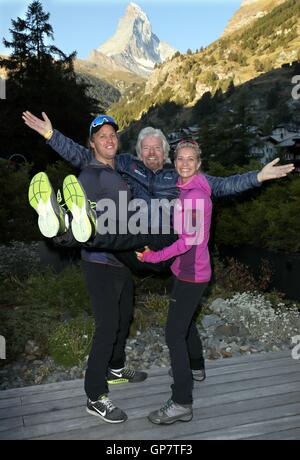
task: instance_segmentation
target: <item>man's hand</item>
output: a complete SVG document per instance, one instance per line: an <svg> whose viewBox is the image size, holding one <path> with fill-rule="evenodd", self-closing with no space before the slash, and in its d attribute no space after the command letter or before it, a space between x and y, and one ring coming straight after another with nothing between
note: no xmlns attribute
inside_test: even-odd
<svg viewBox="0 0 300 460"><path fill-rule="evenodd" d="M28 111L24 112L23 111L22 117L26 125L30 127L32 129L36 131L43 136L48 132L52 130L52 124L50 120L47 116L46 113L42 112L42 114L43 120L38 118Z"/></svg>
<svg viewBox="0 0 300 460"><path fill-rule="evenodd" d="M277 179L280 178L285 177L295 169L295 168L294 164L280 165L276 166L276 165L280 160L281 159L277 158L276 159L267 164L258 174L257 177L258 181L262 183L263 182L267 180Z"/></svg>

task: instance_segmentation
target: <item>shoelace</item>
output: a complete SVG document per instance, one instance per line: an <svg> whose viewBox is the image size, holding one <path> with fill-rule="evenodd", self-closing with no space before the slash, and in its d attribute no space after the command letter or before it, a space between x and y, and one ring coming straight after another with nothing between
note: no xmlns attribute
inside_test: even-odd
<svg viewBox="0 0 300 460"><path fill-rule="evenodd" d="M59 189L57 193L57 198L56 198L58 203L62 209L63 208L66 212L67 211L67 207L65 202L64 204L63 201L62 195L60 189Z"/></svg>
<svg viewBox="0 0 300 460"><path fill-rule="evenodd" d="M100 398L99 401L101 403L107 408L108 413L112 412L115 408L115 407L112 402L108 397L104 396Z"/></svg>
<svg viewBox="0 0 300 460"><path fill-rule="evenodd" d="M160 411L163 413L167 413L168 410L172 407L173 403L172 399L170 399L161 407Z"/></svg>
<svg viewBox="0 0 300 460"><path fill-rule="evenodd" d="M126 377L130 378L134 377L135 373L135 371L131 369L127 368L125 368L121 371L124 377Z"/></svg>
<svg viewBox="0 0 300 460"><path fill-rule="evenodd" d="M96 207L97 203L95 202L93 202L89 200L88 199L91 210L96 210Z"/></svg>

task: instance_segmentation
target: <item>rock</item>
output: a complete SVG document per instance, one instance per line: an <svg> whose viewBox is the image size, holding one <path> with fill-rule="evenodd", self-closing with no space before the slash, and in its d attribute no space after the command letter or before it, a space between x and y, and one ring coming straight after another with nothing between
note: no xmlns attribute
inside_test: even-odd
<svg viewBox="0 0 300 460"><path fill-rule="evenodd" d="M250 346L246 345L245 346L241 346L240 349L240 350L242 353L246 353L250 352Z"/></svg>
<svg viewBox="0 0 300 460"><path fill-rule="evenodd" d="M231 353L239 353L240 351L240 346L233 342L234 343L230 343L229 345L231 349L231 351L230 349Z"/></svg>
<svg viewBox="0 0 300 460"><path fill-rule="evenodd" d="M228 305L224 299L218 298L216 299L215 299L209 307L212 312L219 315L226 311L228 309Z"/></svg>
<svg viewBox="0 0 300 460"><path fill-rule="evenodd" d="M219 359L221 355L220 355L219 351L215 348L208 348L207 351L207 359L214 360Z"/></svg>
<svg viewBox="0 0 300 460"><path fill-rule="evenodd" d="M37 343L31 340L30 340L26 343L25 348L25 352L27 361L28 360L28 356L40 357L41 353L40 349Z"/></svg>
<svg viewBox="0 0 300 460"><path fill-rule="evenodd" d="M221 355L222 353L223 358L229 358L233 356L231 352L225 350L221 350Z"/></svg>
<svg viewBox="0 0 300 460"><path fill-rule="evenodd" d="M239 334L239 327L234 325L226 324L225 325L221 325L216 327L215 330L215 336L216 338L227 337L233 337Z"/></svg>
<svg viewBox="0 0 300 460"><path fill-rule="evenodd" d="M217 324L222 323L222 321L219 316L215 315L207 315L203 317L202 322L203 328L206 329L210 327L214 326Z"/></svg>

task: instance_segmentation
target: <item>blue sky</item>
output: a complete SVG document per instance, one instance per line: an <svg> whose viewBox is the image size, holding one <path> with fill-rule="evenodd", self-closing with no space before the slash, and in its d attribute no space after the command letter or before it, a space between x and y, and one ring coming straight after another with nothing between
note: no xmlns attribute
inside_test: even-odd
<svg viewBox="0 0 300 460"><path fill-rule="evenodd" d="M219 38L231 17L241 4L241 0L137 0L133 3L138 4L145 12L150 20L154 33L162 40L166 41L181 52L185 53L189 47L193 51L202 46L206 46ZM96 48L114 34L119 19L124 13L129 0L42 0L44 11L50 12L50 22L54 29L55 45L67 54L77 50L79 58L86 59L91 50ZM9 29L11 25L11 19L23 16L31 0L0 0L0 54L6 54L10 52L2 45L2 38L10 39Z"/></svg>

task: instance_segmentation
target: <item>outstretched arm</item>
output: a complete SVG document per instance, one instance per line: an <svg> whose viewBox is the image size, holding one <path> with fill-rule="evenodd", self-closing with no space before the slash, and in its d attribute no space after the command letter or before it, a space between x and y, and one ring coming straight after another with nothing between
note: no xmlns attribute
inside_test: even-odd
<svg viewBox="0 0 300 460"><path fill-rule="evenodd" d="M294 164L282 165L276 165L281 160L277 157L276 159L267 164L261 171L248 172L243 174L238 174L227 177L218 177L206 175L206 177L211 187L213 195L216 197L232 196L237 195L243 192L259 186L265 181L285 177L294 170Z"/></svg>
<svg viewBox="0 0 300 460"><path fill-rule="evenodd" d="M52 128L52 124L46 113L42 112L42 120L28 111L27 111L23 113L22 117L26 125L41 135L47 140L47 144L51 147L63 158L74 166L80 168L82 168L88 164L89 164L93 157L90 150L78 144L58 131Z"/></svg>
<svg viewBox="0 0 300 460"><path fill-rule="evenodd" d="M268 180L277 179L284 177L285 177L295 169L295 167L293 163L292 163L285 165L277 165L281 158L277 158L267 164L258 174L257 176L257 180L261 183Z"/></svg>

